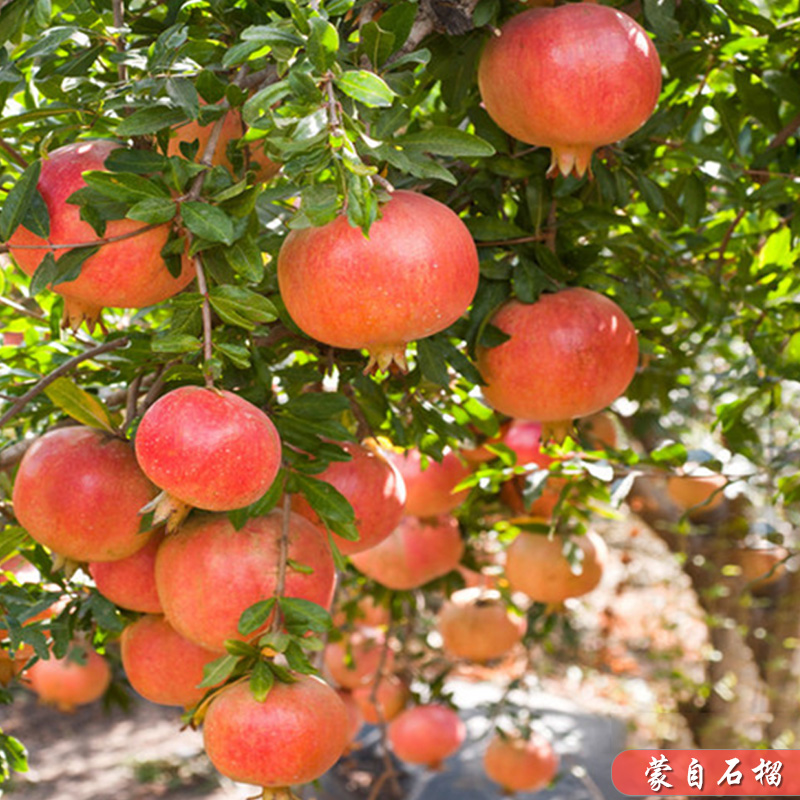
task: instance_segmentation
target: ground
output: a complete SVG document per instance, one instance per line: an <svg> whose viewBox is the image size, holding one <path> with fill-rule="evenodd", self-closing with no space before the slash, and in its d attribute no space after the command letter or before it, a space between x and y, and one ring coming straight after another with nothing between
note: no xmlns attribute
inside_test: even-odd
<svg viewBox="0 0 800 800"><path fill-rule="evenodd" d="M607 526L603 533L610 546L610 565L598 590L568 604L577 637L573 642L562 639L532 655L536 673L530 677L525 701L542 713L540 722L550 730L562 759L562 780L540 798L579 800L618 797L610 783L611 762L625 748L692 747L691 737L676 710L677 700L688 697L694 683L702 678L702 657L707 646L705 628L688 582L662 543L644 527L622 522ZM5 788L11 800L139 800L146 798L244 800L256 791L220 778L203 756L200 733L181 729L180 711L137 701L130 712L104 709L98 702L67 716L41 706L21 688L16 703L2 709L1 728L21 739L29 749L31 772L17 777ZM478 800L500 796L479 770L486 724L477 707L502 695L504 683L518 671L523 658L518 654L493 668L465 668L452 686L468 720L469 741L445 772L433 774L411 769L405 780L406 800L445 800L449 794L462 800ZM305 799L367 798L370 773L377 769L375 729L363 733L363 748L347 757L318 787L305 790Z"/></svg>

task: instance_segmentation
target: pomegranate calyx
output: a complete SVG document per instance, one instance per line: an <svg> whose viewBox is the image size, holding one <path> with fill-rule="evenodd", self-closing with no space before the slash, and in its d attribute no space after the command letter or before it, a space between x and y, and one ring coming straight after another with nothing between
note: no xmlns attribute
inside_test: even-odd
<svg viewBox="0 0 800 800"><path fill-rule="evenodd" d="M75 333L85 321L88 333L93 333L97 324L100 323L101 329L105 330L102 325L101 316L104 307L85 302L71 297L65 297L64 310L61 323L62 329L69 329Z"/></svg>
<svg viewBox="0 0 800 800"><path fill-rule="evenodd" d="M592 155L595 148L591 145L573 145L557 146L553 145L551 164L547 173L547 178L554 178L560 173L567 178L571 173L579 179L588 173L589 179L593 178L591 163Z"/></svg>
<svg viewBox="0 0 800 800"><path fill-rule="evenodd" d="M363 372L366 375L372 374L377 371L389 371L393 364L403 374L408 373L408 367L405 352L405 344L396 344L376 345L368 349L369 360Z"/></svg>
<svg viewBox="0 0 800 800"><path fill-rule="evenodd" d="M160 494L140 509L139 514L142 515L153 512L153 527L164 524L166 535L176 532L191 511L193 507L163 490Z"/></svg>
<svg viewBox="0 0 800 800"><path fill-rule="evenodd" d="M286 786L282 787L263 787L262 792L248 800L299 800L298 796L293 793L290 787Z"/></svg>
<svg viewBox="0 0 800 800"><path fill-rule="evenodd" d="M574 424L572 420L560 420L542 423L542 428L541 439L542 443L552 442L558 444L562 444L567 437L574 434Z"/></svg>

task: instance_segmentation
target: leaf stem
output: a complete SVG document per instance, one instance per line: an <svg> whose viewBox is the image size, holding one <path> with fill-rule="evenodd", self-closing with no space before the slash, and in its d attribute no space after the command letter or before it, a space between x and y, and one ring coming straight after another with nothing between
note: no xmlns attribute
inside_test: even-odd
<svg viewBox="0 0 800 800"><path fill-rule="evenodd" d="M128 336L106 342L88 350L70 359L36 383L32 388L18 399L0 418L0 429L39 394L58 378L68 373L82 362L93 358L101 354L127 346L129 342Z"/></svg>

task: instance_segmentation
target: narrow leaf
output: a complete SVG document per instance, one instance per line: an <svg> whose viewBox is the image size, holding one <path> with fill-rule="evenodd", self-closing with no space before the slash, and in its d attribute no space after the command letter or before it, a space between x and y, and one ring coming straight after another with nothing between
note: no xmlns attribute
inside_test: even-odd
<svg viewBox="0 0 800 800"><path fill-rule="evenodd" d="M275 677L269 665L266 661L258 660L255 665L250 680L250 688L253 698L258 702L264 702L273 686L275 681Z"/></svg>
<svg viewBox="0 0 800 800"><path fill-rule="evenodd" d="M37 193L37 185L41 169L41 162L37 160L29 166L25 170L9 192L2 206L0 213L0 240L7 241L24 218L30 208Z"/></svg>
<svg viewBox="0 0 800 800"><path fill-rule="evenodd" d="M239 656L226 654L205 665L203 671L203 680L198 684L199 688L211 688L225 681L232 673L236 667L239 661Z"/></svg>
<svg viewBox="0 0 800 800"><path fill-rule="evenodd" d="M369 107L388 107L392 105L395 94L382 78L371 72L364 70L352 70L344 73L340 78L336 79L336 86L343 92L355 100Z"/></svg>
<svg viewBox="0 0 800 800"><path fill-rule="evenodd" d="M249 607L241 614L238 626L238 632L245 636L252 634L266 623L273 611L276 598L272 597L258 602Z"/></svg>
<svg viewBox="0 0 800 800"><path fill-rule="evenodd" d="M116 432L110 413L105 405L98 399L94 397L65 377L60 377L43 390L51 401L69 416L87 426L104 430L112 433Z"/></svg>
<svg viewBox="0 0 800 800"><path fill-rule="evenodd" d="M195 201L187 201L181 204L181 215L186 226L194 235L212 242L221 242L231 245L234 239L234 229L232 221L223 211L206 203Z"/></svg>
<svg viewBox="0 0 800 800"><path fill-rule="evenodd" d="M395 139L395 143L407 148L412 148L438 155L457 157L489 157L495 153L495 149L490 143L475 135L458 129L440 126L436 126L426 130L404 135Z"/></svg>
<svg viewBox="0 0 800 800"><path fill-rule="evenodd" d="M143 108L136 111L130 116L122 120L117 127L117 135L121 137L127 137L155 133L165 128L177 125L188 120L189 116L185 110L166 106L160 105Z"/></svg>

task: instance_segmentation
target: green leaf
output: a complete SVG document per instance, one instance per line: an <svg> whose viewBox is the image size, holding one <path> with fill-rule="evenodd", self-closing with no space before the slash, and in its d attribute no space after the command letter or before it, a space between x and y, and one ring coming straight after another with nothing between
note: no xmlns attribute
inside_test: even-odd
<svg viewBox="0 0 800 800"><path fill-rule="evenodd" d="M273 686L275 681L275 677L268 663L262 660L258 660L254 666L250 679L250 688L253 698L258 702L264 702Z"/></svg>
<svg viewBox="0 0 800 800"><path fill-rule="evenodd" d="M205 665L203 669L203 680L198 684L199 688L212 688L226 681L231 675L239 662L240 656L229 654L225 654Z"/></svg>
<svg viewBox="0 0 800 800"><path fill-rule="evenodd" d="M236 273L249 282L254 283L260 282L264 276L264 258L255 238L248 235L234 242L232 246L224 248L224 254L228 263Z"/></svg>
<svg viewBox="0 0 800 800"><path fill-rule="evenodd" d="M59 377L45 388L44 392L53 403L72 418L85 425L114 433L116 429L109 411L103 402L89 394L66 377Z"/></svg>
<svg viewBox="0 0 800 800"><path fill-rule="evenodd" d="M417 2L395 2L381 15L379 23L382 30L393 35L393 49L398 50L404 45L412 29L419 10Z"/></svg>
<svg viewBox="0 0 800 800"><path fill-rule="evenodd" d="M90 171L83 174L84 180L88 186L101 194L115 199L122 202L134 203L148 199L170 199L169 191L164 187L140 175L122 172Z"/></svg>
<svg viewBox="0 0 800 800"><path fill-rule="evenodd" d="M238 369L249 369L251 365L250 350L246 347L239 345L235 345L231 343L214 342L214 349L218 350L234 364Z"/></svg>
<svg viewBox="0 0 800 800"><path fill-rule="evenodd" d="M475 135L455 128L440 126L434 126L426 130L404 135L397 138L392 142L406 148L412 148L438 155L457 157L488 157L495 154L495 149L490 143Z"/></svg>
<svg viewBox="0 0 800 800"><path fill-rule="evenodd" d="M258 641L258 648L269 648L278 653L283 653L288 646L291 640L290 635L283 631L269 631L261 636Z"/></svg>
<svg viewBox="0 0 800 800"><path fill-rule="evenodd" d="M311 392L298 395L282 406L282 410L301 418L306 418L320 420L338 416L350 409L350 402L344 395L332 392Z"/></svg>
<svg viewBox="0 0 800 800"><path fill-rule="evenodd" d="M364 70L349 70L335 80L335 84L340 90L353 99L369 107L388 107L392 105L395 94L382 78L371 72Z"/></svg>
<svg viewBox="0 0 800 800"><path fill-rule="evenodd" d="M654 462L659 463L670 462L679 464L683 464L686 460L688 455L685 447L682 443L670 442L659 447L651 452L650 456Z"/></svg>
<svg viewBox="0 0 800 800"><path fill-rule="evenodd" d="M351 523L356 519L352 507L345 497L333 486L323 481L301 473L295 473L293 477L296 484L313 509L323 520L328 519L338 522Z"/></svg>
<svg viewBox="0 0 800 800"><path fill-rule="evenodd" d="M159 336L153 339L151 346L153 353L177 354L197 352L201 350L203 346L202 342L198 337L182 333L173 333L162 336Z"/></svg>
<svg viewBox="0 0 800 800"><path fill-rule="evenodd" d="M372 21L363 26L360 31L360 40L357 52L358 56L366 56L374 68L379 68L388 58L394 50L395 35L383 29L378 22Z"/></svg>
<svg viewBox="0 0 800 800"><path fill-rule="evenodd" d="M36 296L53 282L57 275L57 267L53 252L47 251L42 260L37 267L32 277L29 290L31 296Z"/></svg>
<svg viewBox="0 0 800 800"><path fill-rule="evenodd" d="M209 293L209 300L213 309L226 323L250 330L254 330L258 325L268 323L277 319L277 311L271 302L266 298L247 288L227 285L213 287Z"/></svg>
<svg viewBox="0 0 800 800"><path fill-rule="evenodd" d="M315 603L301 598L283 597L278 600L287 632L302 635L309 631L322 633L331 629L332 625L330 614L323 608Z"/></svg>
<svg viewBox="0 0 800 800"><path fill-rule="evenodd" d="M431 338L425 338L417 341L417 354L421 372L427 379L440 386L449 386L450 377L444 356L439 346L438 340Z"/></svg>
<svg viewBox="0 0 800 800"><path fill-rule="evenodd" d="M169 97L177 107L183 109L193 119L197 117L199 112L200 106L199 97L193 83L189 79L177 77L179 78L169 78L166 82L166 90Z"/></svg>
<svg viewBox="0 0 800 800"><path fill-rule="evenodd" d="M100 249L100 245L94 245L90 246L77 247L70 250L59 257L56 261L56 276L51 285L54 287L59 284L75 280L80 276L81 270L84 263L95 254Z"/></svg>
<svg viewBox="0 0 800 800"><path fill-rule="evenodd" d="M195 201L187 201L181 204L181 216L186 227L196 236L212 242L221 242L231 245L234 239L234 229L232 220L220 209L203 202Z"/></svg>
<svg viewBox="0 0 800 800"><path fill-rule="evenodd" d="M115 633L121 632L125 626L125 622L114 604L96 591L90 595L88 606L93 616L102 628Z"/></svg>
<svg viewBox="0 0 800 800"><path fill-rule="evenodd" d="M258 602L248 608L241 614L238 625L238 632L242 635L247 636L253 633L266 624L273 612L276 598L272 597Z"/></svg>
<svg viewBox="0 0 800 800"><path fill-rule="evenodd" d="M157 198L153 197L139 201L130 208L127 214L127 218L149 224L159 224L168 222L173 219L177 211L177 205L173 200L166 198Z"/></svg>
<svg viewBox="0 0 800 800"><path fill-rule="evenodd" d="M4 201L0 213L0 240L7 241L28 213L37 194L37 186L41 169L41 162L37 160L26 168L9 192ZM33 232L44 237L49 236L49 222L46 230L42 231L40 225L38 230Z"/></svg>
<svg viewBox="0 0 800 800"><path fill-rule="evenodd" d="M310 29L310 35L306 47L308 56L312 64L321 72L327 72L335 62L336 55L339 49L339 36L335 27L328 21L319 16L312 16L309 21Z"/></svg>
<svg viewBox="0 0 800 800"><path fill-rule="evenodd" d="M278 27L277 25L257 25L246 28L242 33L240 38L244 41L256 41L263 45L298 47L303 44L303 39L285 28Z"/></svg>
<svg viewBox="0 0 800 800"><path fill-rule="evenodd" d="M155 133L165 128L172 127L189 120L189 116L185 110L168 106L160 105L146 107L136 111L130 116L122 120L117 127L117 135L121 137L128 137Z"/></svg>
<svg viewBox="0 0 800 800"><path fill-rule="evenodd" d="M145 174L166 170L169 163L166 157L152 150L140 150L121 147L113 150L105 160L104 165L109 171Z"/></svg>

